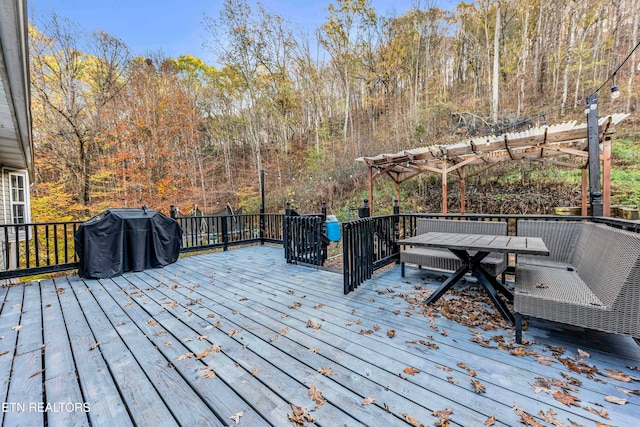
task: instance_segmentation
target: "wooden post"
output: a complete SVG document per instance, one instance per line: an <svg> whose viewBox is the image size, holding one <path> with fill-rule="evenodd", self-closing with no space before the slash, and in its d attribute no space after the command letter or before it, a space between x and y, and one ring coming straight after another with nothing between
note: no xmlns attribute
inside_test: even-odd
<svg viewBox="0 0 640 427"><path fill-rule="evenodd" d="M463 216L465 213L465 180L464 167L460 167L460 179L461 177L460 186L460 211Z"/></svg>
<svg viewBox="0 0 640 427"><path fill-rule="evenodd" d="M587 191L588 193L588 181L587 168L583 168L581 171L582 182L581 189L581 216L587 216L588 214Z"/></svg>
<svg viewBox="0 0 640 427"><path fill-rule="evenodd" d="M369 180L368 184L369 198L370 205L369 206L369 216L370 218L373 214L373 169L370 165L369 168Z"/></svg>
<svg viewBox="0 0 640 427"><path fill-rule="evenodd" d="M602 216L603 212L601 187L599 138L598 119L598 95L595 93L587 98L587 105L588 109L587 122L588 133L589 173L590 199L592 216Z"/></svg>
<svg viewBox="0 0 640 427"><path fill-rule="evenodd" d="M447 214L447 162L446 155L445 155L442 160L442 212L443 214Z"/></svg>
<svg viewBox="0 0 640 427"><path fill-rule="evenodd" d="M395 204L399 206L400 200L400 193L401 195L400 188L400 183L398 182L396 182L396 199Z"/></svg>
<svg viewBox="0 0 640 427"><path fill-rule="evenodd" d="M610 183L611 179L611 136L607 134L603 138L603 163L602 176L603 174L602 190L603 216L607 217L611 217L611 207L610 203L611 191Z"/></svg>

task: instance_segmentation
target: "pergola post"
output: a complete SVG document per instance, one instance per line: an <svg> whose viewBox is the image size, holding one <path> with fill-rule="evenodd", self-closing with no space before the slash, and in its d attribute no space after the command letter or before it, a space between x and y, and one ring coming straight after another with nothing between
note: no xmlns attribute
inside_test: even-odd
<svg viewBox="0 0 640 427"><path fill-rule="evenodd" d="M465 213L465 177L464 170L463 166L460 170L460 211L463 216Z"/></svg>
<svg viewBox="0 0 640 427"><path fill-rule="evenodd" d="M373 169L370 165L369 168L368 190L369 194L369 217L373 216L373 211L372 213L373 205Z"/></svg>
<svg viewBox="0 0 640 427"><path fill-rule="evenodd" d="M607 217L611 217L611 204L610 206L611 190L610 184L611 178L611 152L612 148L611 143L611 136L607 134L603 136L603 156L602 163L603 167L602 172L603 177L602 194L603 212L603 216Z"/></svg>
<svg viewBox="0 0 640 427"><path fill-rule="evenodd" d="M581 185L581 216L587 216L588 214L587 193L588 191L588 177L586 168L581 168L581 176L582 180Z"/></svg>
<svg viewBox="0 0 640 427"><path fill-rule="evenodd" d="M444 155L442 161L442 212L443 214L447 214L447 157L448 156Z"/></svg>
<svg viewBox="0 0 640 427"><path fill-rule="evenodd" d="M600 181L600 159L599 140L598 117L598 95L595 93L587 98L588 115L587 116L589 165L590 202L593 216L602 216L603 212L602 197Z"/></svg>
<svg viewBox="0 0 640 427"><path fill-rule="evenodd" d="M396 181L395 180L396 188L396 203L399 208L400 202L400 197L401 191L400 186L400 182Z"/></svg>

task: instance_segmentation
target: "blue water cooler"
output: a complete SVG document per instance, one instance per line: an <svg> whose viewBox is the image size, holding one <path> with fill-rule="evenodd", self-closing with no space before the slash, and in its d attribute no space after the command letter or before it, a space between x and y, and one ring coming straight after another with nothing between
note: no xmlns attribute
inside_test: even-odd
<svg viewBox="0 0 640 427"><path fill-rule="evenodd" d="M331 242L336 242L340 240L340 225L335 215L327 215L326 220L327 237Z"/></svg>

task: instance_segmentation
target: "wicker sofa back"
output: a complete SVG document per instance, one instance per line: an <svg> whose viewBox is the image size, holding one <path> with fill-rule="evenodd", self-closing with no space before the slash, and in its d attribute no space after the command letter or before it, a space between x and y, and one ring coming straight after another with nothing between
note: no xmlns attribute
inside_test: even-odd
<svg viewBox="0 0 640 427"><path fill-rule="evenodd" d="M506 222L496 222L461 220L423 219L418 219L416 234L423 234L429 232L441 232L475 234L507 235L508 226ZM405 263L409 263L436 269L455 271L461 266L461 261L447 249L415 247L400 251L401 270L402 278L405 273ZM482 267L491 275L496 276L500 274L507 268L507 255L492 253L481 262ZM471 250L471 254L476 253Z"/></svg>
<svg viewBox="0 0 640 427"><path fill-rule="evenodd" d="M514 309L516 313L516 339L521 339L521 316L526 315L613 333L632 336L637 340L640 335L640 234L593 223L586 223L531 221L518 221L518 234L525 233L530 236L542 237L551 253L549 262L531 257L519 257L516 269L516 281L514 297Z"/></svg>

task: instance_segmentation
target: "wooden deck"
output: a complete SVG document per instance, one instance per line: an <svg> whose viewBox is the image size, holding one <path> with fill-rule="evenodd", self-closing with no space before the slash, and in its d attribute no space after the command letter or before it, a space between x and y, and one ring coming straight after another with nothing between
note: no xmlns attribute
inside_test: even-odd
<svg viewBox="0 0 640 427"><path fill-rule="evenodd" d="M165 268L129 274L109 280L85 280L71 276L0 289L0 384L3 401L0 422L3 426L108 426L147 425L151 426L292 425L291 417L313 424L329 426L488 425L506 426L536 425L637 426L640 409L640 390L640 350L630 338L581 330L547 322L534 322L524 337L536 341L524 347L515 346L513 329L490 329L496 317L486 318L478 310L484 303L459 308L469 299L448 294L435 310L420 303L439 283L437 273L410 268L402 280L398 266L382 272L347 296L342 295L342 275L284 263L282 248L254 246L231 251L187 257ZM462 314L463 322L477 321L474 327L446 318ZM611 396L625 400L624 404L611 403Z"/></svg>

